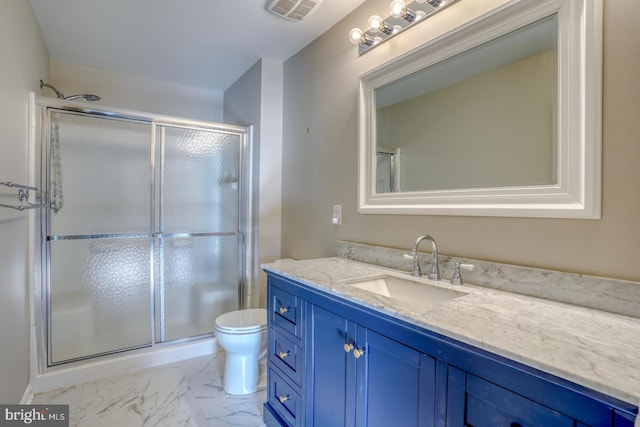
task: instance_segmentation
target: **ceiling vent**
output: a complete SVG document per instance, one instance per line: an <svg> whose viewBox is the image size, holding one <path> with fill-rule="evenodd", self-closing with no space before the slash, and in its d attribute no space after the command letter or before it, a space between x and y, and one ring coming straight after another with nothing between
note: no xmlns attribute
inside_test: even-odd
<svg viewBox="0 0 640 427"><path fill-rule="evenodd" d="M281 17L295 21L301 21L317 8L321 4L323 0L273 0L268 9L271 12Z"/></svg>

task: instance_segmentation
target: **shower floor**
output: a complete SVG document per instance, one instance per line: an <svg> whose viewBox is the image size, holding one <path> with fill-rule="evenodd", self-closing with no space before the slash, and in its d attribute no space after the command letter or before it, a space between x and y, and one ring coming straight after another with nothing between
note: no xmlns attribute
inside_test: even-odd
<svg viewBox="0 0 640 427"><path fill-rule="evenodd" d="M222 427L229 426L262 427L262 406L266 399L266 390L243 396L229 396L222 390L222 379L225 352L181 361L154 368L145 369L131 374L118 376L35 395L33 404L70 404L70 427L96 427L107 426L132 427L145 426L172 427L176 426L199 427L208 426Z"/></svg>

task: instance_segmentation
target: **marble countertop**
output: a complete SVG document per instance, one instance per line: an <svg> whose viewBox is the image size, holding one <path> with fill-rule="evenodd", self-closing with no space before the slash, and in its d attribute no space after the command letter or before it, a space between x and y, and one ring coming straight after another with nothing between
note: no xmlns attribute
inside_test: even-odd
<svg viewBox="0 0 640 427"><path fill-rule="evenodd" d="M634 405L638 405L640 396L640 319L493 289L466 284L455 286L444 280L434 285L468 293L466 295L432 305L405 302L385 297L356 288L345 281L383 274L387 274L433 283L423 278L413 278L405 272L341 258L323 258L310 260L282 260L263 265L264 269L301 282L311 287L323 290L430 330L585 386Z"/></svg>

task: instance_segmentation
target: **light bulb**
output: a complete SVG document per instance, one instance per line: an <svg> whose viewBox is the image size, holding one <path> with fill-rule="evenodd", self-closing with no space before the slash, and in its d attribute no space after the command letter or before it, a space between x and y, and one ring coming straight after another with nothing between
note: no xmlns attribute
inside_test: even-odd
<svg viewBox="0 0 640 427"><path fill-rule="evenodd" d="M362 30L358 28L354 28L350 31L349 36L350 42L357 45L361 43L363 39L364 34Z"/></svg>
<svg viewBox="0 0 640 427"><path fill-rule="evenodd" d="M411 23L415 20L416 16L415 12L406 7L405 1L401 0L395 0L391 2L389 9L390 15L395 18L401 18L405 20L410 23Z"/></svg>
<svg viewBox="0 0 640 427"><path fill-rule="evenodd" d="M381 17L377 15L372 15L367 22L367 25L370 32L374 34L379 32L382 27L384 26L383 21Z"/></svg>
<svg viewBox="0 0 640 427"><path fill-rule="evenodd" d="M426 12L422 11L423 10L419 10L415 12L416 14L416 21L418 21L425 17L426 17Z"/></svg>
<svg viewBox="0 0 640 427"><path fill-rule="evenodd" d="M392 17L397 18L402 18L405 13L406 13L406 5L404 1L402 0L393 0L390 4L389 8L389 12Z"/></svg>

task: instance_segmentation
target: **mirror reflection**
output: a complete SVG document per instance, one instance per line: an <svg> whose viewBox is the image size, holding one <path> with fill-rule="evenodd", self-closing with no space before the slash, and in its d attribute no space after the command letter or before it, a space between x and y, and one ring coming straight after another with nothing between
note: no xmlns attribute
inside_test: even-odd
<svg viewBox="0 0 640 427"><path fill-rule="evenodd" d="M405 77L375 89L376 121L376 193L510 187L557 184L558 36L558 20L556 14Z"/></svg>

